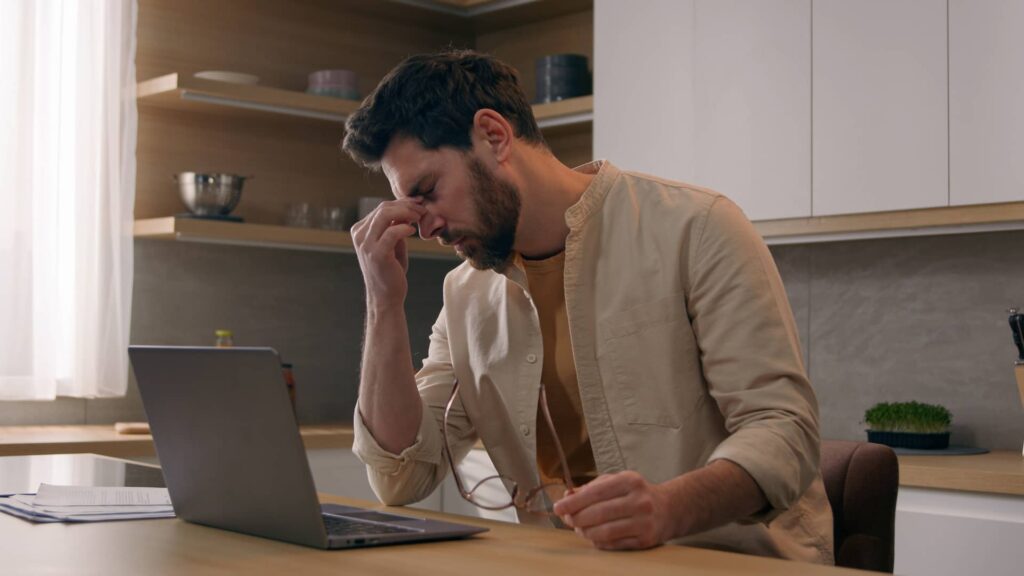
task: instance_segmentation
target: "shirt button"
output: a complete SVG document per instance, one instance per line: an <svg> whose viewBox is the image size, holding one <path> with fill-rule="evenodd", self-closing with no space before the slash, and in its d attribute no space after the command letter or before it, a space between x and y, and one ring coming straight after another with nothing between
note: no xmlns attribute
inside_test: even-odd
<svg viewBox="0 0 1024 576"><path fill-rule="evenodd" d="M520 426L520 430L523 435L525 436L529 436L530 432L530 427L524 424Z"/></svg>
<svg viewBox="0 0 1024 576"><path fill-rule="evenodd" d="M531 353L526 356L526 358L527 362L532 364L536 362L537 361L537 357L535 354Z"/></svg>

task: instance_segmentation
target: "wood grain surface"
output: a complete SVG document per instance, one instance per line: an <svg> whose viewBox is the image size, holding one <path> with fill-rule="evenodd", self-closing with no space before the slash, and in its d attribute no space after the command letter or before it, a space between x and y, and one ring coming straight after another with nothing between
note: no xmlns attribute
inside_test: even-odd
<svg viewBox="0 0 1024 576"><path fill-rule="evenodd" d="M113 423L100 425L32 426L12 426L0 427L0 456L47 454L91 453L117 457L154 456L155 452L151 434L118 434ZM307 449L335 448L350 448L352 443L352 428L348 425L316 425L299 427Z"/></svg>
<svg viewBox="0 0 1024 576"><path fill-rule="evenodd" d="M640 552L602 552L569 531L512 524L417 510L387 509L398 513L443 518L487 527L491 531L466 540L335 551L324 551L192 524L176 519L145 520L69 525L65 524L34 524L0 513L0 535L5 545L4 572L14 574L101 574L105 575L224 574L270 575L289 574L320 575L458 576L555 575L585 574L592 576L706 574L817 576L868 573L738 554L669 545ZM371 503L323 495L320 501L381 507Z"/></svg>

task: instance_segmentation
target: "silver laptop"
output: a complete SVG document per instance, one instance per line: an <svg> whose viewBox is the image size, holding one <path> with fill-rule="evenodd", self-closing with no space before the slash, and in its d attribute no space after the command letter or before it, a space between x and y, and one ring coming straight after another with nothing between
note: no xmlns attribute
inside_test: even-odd
<svg viewBox="0 0 1024 576"><path fill-rule="evenodd" d="M319 503L299 429L294 417L277 353L271 348L220 348L129 346L129 354L175 513L186 521L319 548L345 548L458 538L484 532L486 528L391 514L368 509Z"/></svg>

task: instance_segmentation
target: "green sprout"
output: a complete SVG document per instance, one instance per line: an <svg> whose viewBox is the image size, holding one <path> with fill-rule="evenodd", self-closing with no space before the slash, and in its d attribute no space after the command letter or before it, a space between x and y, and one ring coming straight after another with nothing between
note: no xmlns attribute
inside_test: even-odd
<svg viewBox="0 0 1024 576"><path fill-rule="evenodd" d="M927 404L912 401L908 402L879 403L867 410L864 418L871 431L878 431L924 433L940 433L948 431L952 418L951 414L944 406Z"/></svg>

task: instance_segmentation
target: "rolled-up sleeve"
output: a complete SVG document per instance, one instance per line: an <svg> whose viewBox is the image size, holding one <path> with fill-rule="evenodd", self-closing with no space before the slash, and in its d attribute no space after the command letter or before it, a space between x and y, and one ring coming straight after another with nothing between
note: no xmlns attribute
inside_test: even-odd
<svg viewBox="0 0 1024 576"><path fill-rule="evenodd" d="M369 482L377 497L384 503L391 505L403 505L420 501L430 495L444 479L449 467L444 451L441 429L445 407L455 381L445 322L445 312L443 308L431 333L428 355L416 377L417 386L423 406L421 422L414 443L397 455L381 447L366 426L357 406L354 415L354 432L353 453L366 465ZM458 400L449 415L449 435L456 461L464 457L475 441L475 434Z"/></svg>
<svg viewBox="0 0 1024 576"><path fill-rule="evenodd" d="M820 439L817 401L803 366L798 333L784 288L771 255L758 233L736 205L721 196L710 206L704 225L692 247L691 258L694 263L689 280L688 306L701 354L702 365L709 393L720 409L729 436L716 447L708 461L723 459L736 463L752 476L766 496L771 508L743 521L747 522L767 522L795 503L818 475Z"/></svg>

